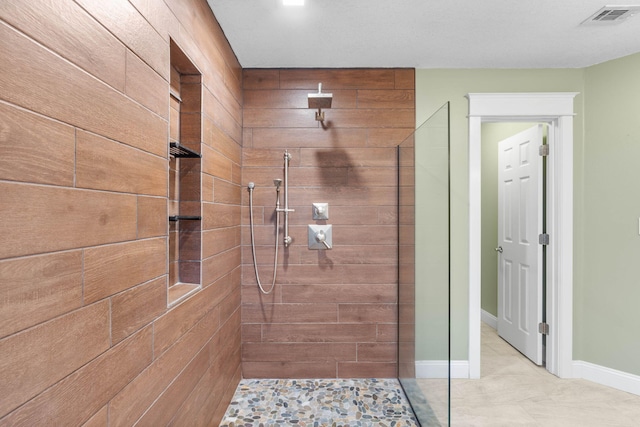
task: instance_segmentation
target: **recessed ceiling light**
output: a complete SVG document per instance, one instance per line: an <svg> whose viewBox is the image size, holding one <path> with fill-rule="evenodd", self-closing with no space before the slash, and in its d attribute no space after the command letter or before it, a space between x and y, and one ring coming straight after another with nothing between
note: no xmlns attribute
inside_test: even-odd
<svg viewBox="0 0 640 427"><path fill-rule="evenodd" d="M282 0L284 6L303 6L304 4L304 0Z"/></svg>

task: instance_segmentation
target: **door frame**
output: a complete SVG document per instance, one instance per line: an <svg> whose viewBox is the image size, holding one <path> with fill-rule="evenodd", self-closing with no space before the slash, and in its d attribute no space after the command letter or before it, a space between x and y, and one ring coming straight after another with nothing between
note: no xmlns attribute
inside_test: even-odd
<svg viewBox="0 0 640 427"><path fill-rule="evenodd" d="M550 236L550 243L547 248L547 322L550 326L550 332L546 339L547 371L562 378L572 378L573 310L573 101L578 93L574 92L556 93L469 93L465 96L469 102L469 138L468 142L469 158L468 170L469 186L469 315L468 321L469 333L468 351L469 365L469 378L480 378L481 276L481 123L486 122L543 122L549 124L548 142L550 151L547 166L547 232Z"/></svg>

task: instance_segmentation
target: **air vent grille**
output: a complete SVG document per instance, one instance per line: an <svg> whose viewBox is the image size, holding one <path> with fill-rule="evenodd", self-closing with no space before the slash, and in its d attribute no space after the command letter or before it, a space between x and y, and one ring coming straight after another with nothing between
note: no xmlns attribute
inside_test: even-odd
<svg viewBox="0 0 640 427"><path fill-rule="evenodd" d="M640 11L640 6L636 5L629 6L605 6L592 15L582 23L583 25L588 24L612 24L624 22L624 21Z"/></svg>

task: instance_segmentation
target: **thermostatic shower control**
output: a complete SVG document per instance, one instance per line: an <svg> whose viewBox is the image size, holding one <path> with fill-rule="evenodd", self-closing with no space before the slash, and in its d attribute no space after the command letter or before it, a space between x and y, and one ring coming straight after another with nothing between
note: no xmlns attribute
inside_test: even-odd
<svg viewBox="0 0 640 427"><path fill-rule="evenodd" d="M332 225L308 225L308 248L314 250L321 250L332 249Z"/></svg>
<svg viewBox="0 0 640 427"><path fill-rule="evenodd" d="M328 209L328 203L313 203L312 218L314 220L328 220L329 218Z"/></svg>

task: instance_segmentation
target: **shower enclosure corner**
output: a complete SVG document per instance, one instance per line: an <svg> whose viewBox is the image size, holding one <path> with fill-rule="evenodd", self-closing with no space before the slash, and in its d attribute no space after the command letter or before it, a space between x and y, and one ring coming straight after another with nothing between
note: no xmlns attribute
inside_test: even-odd
<svg viewBox="0 0 640 427"><path fill-rule="evenodd" d="M403 389L421 426L450 426L450 244L449 103L446 103L397 147L398 165L398 376Z"/></svg>

